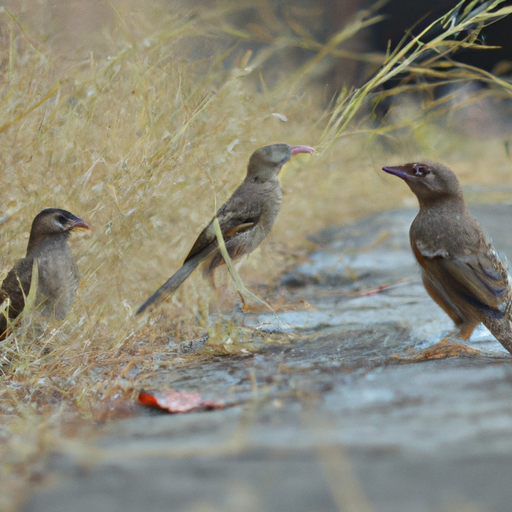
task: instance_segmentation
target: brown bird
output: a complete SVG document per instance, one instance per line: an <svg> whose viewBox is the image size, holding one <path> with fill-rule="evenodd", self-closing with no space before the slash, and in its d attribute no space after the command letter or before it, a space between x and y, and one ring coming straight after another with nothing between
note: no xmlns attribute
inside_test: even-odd
<svg viewBox="0 0 512 512"><path fill-rule="evenodd" d="M15 320L25 308L25 298L29 295L34 262L37 263L38 275L37 290L35 306L41 315L48 318L53 316L59 319L65 318L70 310L79 281L78 272L70 249L67 242L72 230L79 228L89 229L88 225L81 219L65 210L53 208L48 208L41 211L35 218L32 224L26 256L18 261L13 268L9 271L0 288L0 304L6 299L10 299L10 305L8 311L9 318ZM6 317L0 314L0 340L6 334L7 324Z"/></svg>
<svg viewBox="0 0 512 512"><path fill-rule="evenodd" d="M255 151L250 158L245 179L228 200L216 213L228 253L232 259L236 259L255 250L270 232L280 208L282 197L281 187L278 178L278 174L283 165L290 160L291 156L300 153L312 153L314 149L308 146L292 146L282 143L265 146ZM223 264L224 260L219 249L212 219L198 237L180 269L137 309L136 315L140 314L150 306L160 302L177 289L199 264L205 261L205 275L211 275L217 266Z"/></svg>
<svg viewBox="0 0 512 512"><path fill-rule="evenodd" d="M482 322L508 351L512 353L512 329L511 316L512 293L510 277L505 266L497 254L488 236L468 211L457 177L448 167L435 163L410 163L402 166L382 168L386 172L402 178L418 198L420 209L410 228L410 241L413 252L421 267L423 283L430 296L448 315L455 323L456 329L453 334L464 340L468 339L478 324Z"/></svg>

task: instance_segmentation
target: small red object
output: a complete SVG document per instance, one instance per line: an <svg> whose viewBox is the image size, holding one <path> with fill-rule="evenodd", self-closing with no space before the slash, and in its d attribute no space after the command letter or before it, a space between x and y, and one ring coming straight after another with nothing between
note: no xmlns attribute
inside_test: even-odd
<svg viewBox="0 0 512 512"><path fill-rule="evenodd" d="M222 408L223 404L218 403L213 400L209 400L203 401L198 393L184 391L166 390L157 392L148 392L142 391L139 393L138 400L142 405L156 407L174 413L186 413L201 408L213 409Z"/></svg>

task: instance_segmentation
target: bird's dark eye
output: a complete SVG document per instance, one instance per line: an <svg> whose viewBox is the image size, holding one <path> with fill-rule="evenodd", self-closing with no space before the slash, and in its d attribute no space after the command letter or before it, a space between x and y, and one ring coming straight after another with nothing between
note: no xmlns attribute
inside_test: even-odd
<svg viewBox="0 0 512 512"><path fill-rule="evenodd" d="M429 174L431 172L430 171L426 166L420 165L413 165L414 175L419 177L423 177Z"/></svg>
<svg viewBox="0 0 512 512"><path fill-rule="evenodd" d="M57 222L61 224L63 227L66 224L68 219L63 215L61 214L56 217Z"/></svg>

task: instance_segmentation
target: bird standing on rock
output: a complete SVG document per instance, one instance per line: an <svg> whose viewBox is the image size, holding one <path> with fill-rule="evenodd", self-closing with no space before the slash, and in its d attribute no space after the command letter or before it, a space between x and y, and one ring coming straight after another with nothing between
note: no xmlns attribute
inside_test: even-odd
<svg viewBox="0 0 512 512"><path fill-rule="evenodd" d="M278 174L283 165L288 162L293 155L301 153L312 153L314 149L308 146L293 146L281 143L261 147L253 153L249 161L246 178L216 214L229 256L234 260L255 250L270 232L279 211L282 199L282 191L278 178ZM177 289L199 264L205 261L205 274L210 276L216 267L225 262L219 249L212 218L212 220L200 234L192 247L181 268L149 298L140 307L135 314L139 315L151 305L156 305Z"/></svg>
<svg viewBox="0 0 512 512"><path fill-rule="evenodd" d="M26 256L18 261L13 268L9 271L0 288L0 304L6 299L10 299L10 305L8 311L9 318L13 320L20 315L25 306L25 299L30 291L34 262L37 262L38 279L35 306L41 315L48 318L53 316L59 319L65 318L70 311L76 290L79 283L79 275L70 249L67 242L71 232L78 228L89 229L88 224L68 211L55 208L48 208L41 211L34 219L31 229ZM0 339L6 335L7 323L6 317L0 314Z"/></svg>
<svg viewBox="0 0 512 512"><path fill-rule="evenodd" d="M512 295L511 280L506 268L497 254L488 236L468 211L457 177L448 167L435 163L410 163L402 166L384 167L384 171L402 178L418 198L420 209L410 228L410 241L413 252L421 267L424 286L431 297L448 315L455 322L456 330L452 333L464 340L468 339L479 323L483 323L503 346L512 354L512 328L511 315Z"/></svg>

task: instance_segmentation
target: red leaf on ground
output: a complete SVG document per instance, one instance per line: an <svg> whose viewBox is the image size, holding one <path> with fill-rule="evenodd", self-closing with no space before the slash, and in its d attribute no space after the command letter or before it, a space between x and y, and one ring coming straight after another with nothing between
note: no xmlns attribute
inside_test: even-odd
<svg viewBox="0 0 512 512"><path fill-rule="evenodd" d="M143 405L160 408L168 411L172 413L184 413L192 411L199 408L215 409L224 407L222 403L215 402L214 400L202 400L199 394L191 392L170 390L155 392L149 392L141 391L138 397L138 401Z"/></svg>

